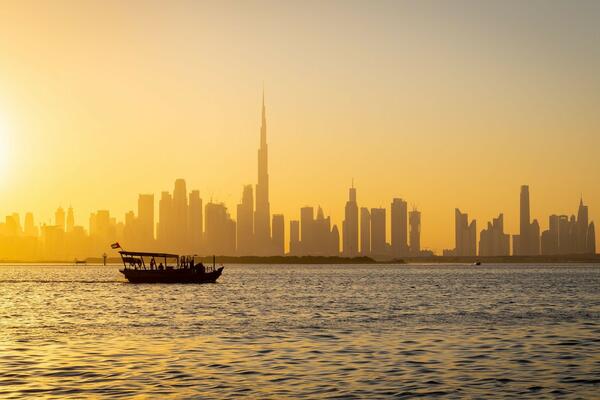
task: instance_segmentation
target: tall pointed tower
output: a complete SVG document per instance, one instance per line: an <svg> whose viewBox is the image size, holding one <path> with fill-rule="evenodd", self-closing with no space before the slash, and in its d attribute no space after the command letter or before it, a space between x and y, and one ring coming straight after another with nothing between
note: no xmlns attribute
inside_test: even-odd
<svg viewBox="0 0 600 400"><path fill-rule="evenodd" d="M255 251L258 255L266 255L270 254L272 249L271 242L270 212L269 195L268 157L268 147L266 137L266 114L264 98L264 91L263 89L262 104L262 119L261 128L260 147L258 151L258 182L256 186L256 204L254 217Z"/></svg>

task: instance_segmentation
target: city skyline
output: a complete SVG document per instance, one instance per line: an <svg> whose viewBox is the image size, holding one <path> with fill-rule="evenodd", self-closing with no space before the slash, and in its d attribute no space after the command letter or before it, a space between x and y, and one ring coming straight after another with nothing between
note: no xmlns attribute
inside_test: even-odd
<svg viewBox="0 0 600 400"><path fill-rule="evenodd" d="M529 185L521 185L519 200L519 231L511 234L504 231L504 213L500 214L478 232L477 221L455 207L454 245L439 252L432 251L422 239L422 212L415 207L409 212L406 200L394 197L388 207L361 207L354 181L349 189L340 231L337 223L318 206L302 206L297 215L287 217L281 213L271 213L270 205L266 105L263 90L260 129L260 139L257 157L257 183L244 185L234 219L226 203L209 200L205 204L198 189L188 190L185 178L176 178L172 192L162 190L158 202L158 212L155 216L155 194L138 194L137 213L130 209L120 221L106 209L90 213L88 228L76 223L73 209L70 205L66 211L59 205L54 214L54 223L35 225L33 213L27 211L22 225L19 213L9 214L0 225L0 250L10 257L36 257L54 259L73 257L88 257L104 253L109 243L120 241L128 248L155 248L166 252L250 256L290 255L295 256L340 256L350 257L367 256L382 260L400 259L406 257L430 256L436 254L455 257L596 254L595 224L589 217L589 209L581 196L576 216L551 214L548 218L548 229L542 231L537 218L532 218Z"/></svg>

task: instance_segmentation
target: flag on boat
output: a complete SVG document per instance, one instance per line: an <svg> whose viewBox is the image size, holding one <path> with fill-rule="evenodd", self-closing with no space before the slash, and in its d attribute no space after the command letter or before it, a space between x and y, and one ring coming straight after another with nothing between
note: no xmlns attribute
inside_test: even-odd
<svg viewBox="0 0 600 400"><path fill-rule="evenodd" d="M114 249L116 249L121 248L120 244L118 242L114 242L116 243L111 244L111 248Z"/></svg>

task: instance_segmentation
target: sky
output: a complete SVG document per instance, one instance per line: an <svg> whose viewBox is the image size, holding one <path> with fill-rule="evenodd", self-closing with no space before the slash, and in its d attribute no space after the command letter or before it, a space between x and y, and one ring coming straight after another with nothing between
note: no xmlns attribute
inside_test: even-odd
<svg viewBox="0 0 600 400"><path fill-rule="evenodd" d="M272 212L285 214L287 220L299 218L299 207L319 204L341 226L348 187L354 179L360 207L388 207L394 197L401 197L422 211L422 246L439 252L454 245L454 207L478 220L478 230L503 211L507 233L518 233L519 187L530 184L532 214L546 230L549 214L575 214L581 194L590 208L590 218L599 221L600 213L600 2L594 1L394 1L208 2L186 1L33 1L5 2L0 9L0 215L33 211L37 222L49 222L56 207L74 206L76 222L87 227L89 212L107 208L120 220L126 211L137 208L137 194L172 190L175 178L185 178L189 189L199 189L204 200L224 201L235 217L235 205L240 201L243 185L257 181L261 96L264 87L267 112Z"/></svg>

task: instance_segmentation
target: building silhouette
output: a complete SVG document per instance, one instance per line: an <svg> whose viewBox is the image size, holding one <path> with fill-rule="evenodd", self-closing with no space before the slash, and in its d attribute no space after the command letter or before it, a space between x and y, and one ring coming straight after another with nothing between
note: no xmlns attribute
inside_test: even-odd
<svg viewBox="0 0 600 400"><path fill-rule="evenodd" d="M222 255L230 255L235 254L236 248L236 224L231 218L224 203L216 203L208 202L205 207L205 224L206 250L207 254Z"/></svg>
<svg viewBox="0 0 600 400"><path fill-rule="evenodd" d="M315 253L315 247L314 243L315 239L313 226L314 224L314 208L307 206L301 208L300 213L300 255L310 255Z"/></svg>
<svg viewBox="0 0 600 400"><path fill-rule="evenodd" d="M358 207L356 199L356 189L352 186L349 190L349 198L345 206L345 216L342 224L343 242L343 247L342 254L346 257L356 257L359 253L359 239L358 241L359 233L359 224Z"/></svg>
<svg viewBox="0 0 600 400"><path fill-rule="evenodd" d="M67 212L66 223L66 232L68 233L72 232L75 224L74 216L74 212L72 207L70 205Z"/></svg>
<svg viewBox="0 0 600 400"><path fill-rule="evenodd" d="M596 254L596 246L595 229L594 222L590 222L588 229L587 240L587 253L590 254Z"/></svg>
<svg viewBox="0 0 600 400"><path fill-rule="evenodd" d="M202 252L203 246L203 202L200 196L200 192L197 190L193 190L189 193L188 212L188 231L187 229L188 236L187 240L188 246L188 251L197 254Z"/></svg>
<svg viewBox="0 0 600 400"><path fill-rule="evenodd" d="M55 213L55 226L57 226L59 230L65 231L65 213L63 208L59 206ZM18 218L16 218L17 224L18 222Z"/></svg>
<svg viewBox="0 0 600 400"><path fill-rule="evenodd" d="M154 217L154 194L139 194L138 199L138 214L137 221L138 229L136 233L138 237L137 242L142 248L152 248L154 244L154 228L155 224Z"/></svg>
<svg viewBox="0 0 600 400"><path fill-rule="evenodd" d="M171 242L173 238L173 232L174 226L172 212L172 195L167 191L162 191L159 203L159 220L157 226L157 239L160 249L167 251L171 246Z"/></svg>
<svg viewBox="0 0 600 400"><path fill-rule="evenodd" d="M272 245L274 255L285 255L285 228L284 215L280 214L274 214L272 218L272 235L273 247Z"/></svg>
<svg viewBox="0 0 600 400"><path fill-rule="evenodd" d="M290 253L294 255L309 256L335 256L339 255L339 244L340 240L337 226L331 224L331 219L328 215L326 218L321 207L318 207L316 217L315 216L313 207L307 206L300 209L300 242L296 243L297 228L295 222L290 225L291 234Z"/></svg>
<svg viewBox="0 0 600 400"><path fill-rule="evenodd" d="M414 208L409 214L409 227L410 225L409 233L409 237L410 241L409 250L410 255L417 256L421 255L421 212Z"/></svg>
<svg viewBox="0 0 600 400"><path fill-rule="evenodd" d="M185 180L183 179L177 179L175 182L172 201L173 231L173 240L171 244L173 250L179 252L185 252L187 249L187 242L188 234L187 230L188 226L188 198Z"/></svg>
<svg viewBox="0 0 600 400"><path fill-rule="evenodd" d="M254 206L253 189L252 185L245 185L243 189L242 199L241 203L237 205L237 251L239 255L253 255L254 253L253 247L254 235Z"/></svg>
<svg viewBox="0 0 600 400"><path fill-rule="evenodd" d="M467 212L463 214L457 207L455 210L455 247L453 256L476 256L477 252L476 245L476 221L472 220L469 224Z"/></svg>
<svg viewBox="0 0 600 400"><path fill-rule="evenodd" d="M371 255L375 257L384 257L388 255L388 248L386 240L386 208L371 208Z"/></svg>
<svg viewBox="0 0 600 400"><path fill-rule="evenodd" d="M595 234L593 224L588 222L588 207L583 204L583 200L581 197L578 209L577 216L573 215L569 216L565 215L551 215L549 218L549 229L541 233L541 254L546 255L595 254Z"/></svg>
<svg viewBox="0 0 600 400"><path fill-rule="evenodd" d="M289 255L296 256L301 254L300 229L300 221L296 220L290 220L290 232Z"/></svg>
<svg viewBox="0 0 600 400"><path fill-rule="evenodd" d="M409 252L407 230L408 223L407 212L407 202L399 198L394 198L391 204L391 243L392 255L395 257L400 257L408 255Z"/></svg>
<svg viewBox="0 0 600 400"><path fill-rule="evenodd" d="M267 255L271 254L271 239L269 191L268 158L267 132L266 119L266 113L264 99L264 93L263 91L262 108L262 117L260 141L260 147L258 151L258 182L256 186L256 208L254 216L254 235L255 253L258 255Z"/></svg>
<svg viewBox="0 0 600 400"><path fill-rule="evenodd" d="M34 218L33 213L29 212L28 211L25 215L24 226L24 232L25 236L32 237L37 237L38 235L38 230L34 223Z"/></svg>
<svg viewBox="0 0 600 400"><path fill-rule="evenodd" d="M513 235L513 254L518 255L540 255L540 228L537 220L530 221L530 202L529 185L522 185L520 195L520 230L519 235Z"/></svg>
<svg viewBox="0 0 600 400"><path fill-rule="evenodd" d="M361 255L365 256L369 256L371 253L371 216L369 210L365 207L360 207L360 235Z"/></svg>
<svg viewBox="0 0 600 400"><path fill-rule="evenodd" d="M498 217L493 219L492 222L488 222L487 228L482 230L480 234L479 249L479 256L506 256L510 255L510 235L504 233L504 217L502 213Z"/></svg>

